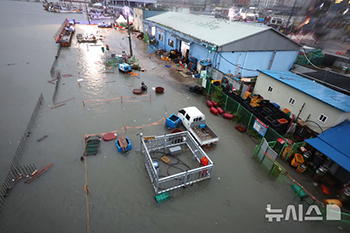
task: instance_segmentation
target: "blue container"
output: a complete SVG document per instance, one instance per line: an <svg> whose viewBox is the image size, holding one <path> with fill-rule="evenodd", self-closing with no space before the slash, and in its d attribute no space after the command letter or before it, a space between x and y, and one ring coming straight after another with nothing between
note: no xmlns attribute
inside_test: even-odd
<svg viewBox="0 0 350 233"><path fill-rule="evenodd" d="M280 106L278 104L274 103L272 103L276 108L280 109Z"/></svg>
<svg viewBox="0 0 350 233"><path fill-rule="evenodd" d="M153 161L153 166L157 169L159 167L159 163L157 161Z"/></svg>
<svg viewBox="0 0 350 233"><path fill-rule="evenodd" d="M122 153L128 151L132 149L132 146L130 141L127 136L126 138L125 136L126 142L127 140L128 145L125 151L123 151L123 149L119 146L118 139L115 141L117 149L118 149L118 152Z"/></svg>
<svg viewBox="0 0 350 233"><path fill-rule="evenodd" d="M173 114L169 116L166 120L165 125L170 128L173 129L179 126L181 121L181 119L177 116Z"/></svg>
<svg viewBox="0 0 350 233"><path fill-rule="evenodd" d="M205 128L206 124L202 124L201 126L200 124L200 129L201 129Z"/></svg>

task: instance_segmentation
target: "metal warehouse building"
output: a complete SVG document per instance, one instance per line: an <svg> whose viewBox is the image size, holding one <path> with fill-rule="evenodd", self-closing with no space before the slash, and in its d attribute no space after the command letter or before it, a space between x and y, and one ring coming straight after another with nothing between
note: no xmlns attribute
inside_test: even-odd
<svg viewBox="0 0 350 233"><path fill-rule="evenodd" d="M209 58L211 62L211 68L224 74L231 73L236 75L240 72L242 76L258 76L257 69L266 70L279 70L286 71L291 69L299 51L300 45L273 29L262 24L258 24L239 22L232 22L211 17L207 17L189 14L183 14L175 12L168 12L144 19L144 32L155 38L159 47L167 51L176 49L184 53L189 48L189 56L197 58L200 61Z"/></svg>

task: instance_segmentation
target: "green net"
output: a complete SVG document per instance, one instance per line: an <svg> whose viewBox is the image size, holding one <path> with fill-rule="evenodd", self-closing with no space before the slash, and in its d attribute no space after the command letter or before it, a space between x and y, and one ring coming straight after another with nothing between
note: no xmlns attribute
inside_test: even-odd
<svg viewBox="0 0 350 233"><path fill-rule="evenodd" d="M244 126L248 127L249 123L250 123L251 115L252 115L248 110L241 106L239 110L239 112L241 116L240 121Z"/></svg>
<svg viewBox="0 0 350 233"><path fill-rule="evenodd" d="M283 138L282 136L273 129L270 127L268 127L267 132L266 131L265 137L268 142L272 141L276 141L279 138Z"/></svg>
<svg viewBox="0 0 350 233"><path fill-rule="evenodd" d="M211 82L207 81L207 85L208 89L207 92L209 96L211 95L216 91L217 87L213 84Z"/></svg>
<svg viewBox="0 0 350 233"><path fill-rule="evenodd" d="M237 113L238 110L240 105L239 103L230 97L229 98L226 94L225 96L226 101L225 110L227 111L234 114Z"/></svg>

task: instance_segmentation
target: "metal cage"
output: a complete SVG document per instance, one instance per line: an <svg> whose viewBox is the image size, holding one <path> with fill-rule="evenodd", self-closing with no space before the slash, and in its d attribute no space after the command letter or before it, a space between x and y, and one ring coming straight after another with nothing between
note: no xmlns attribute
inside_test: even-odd
<svg viewBox="0 0 350 233"><path fill-rule="evenodd" d="M153 187L156 194L158 194L173 190L182 187L186 187L200 181L211 178L214 168L214 164L197 142L194 139L188 131L184 131L178 133L162 135L163 136L151 136L143 137L142 134L140 138L141 144L141 151L145 156L145 166L150 178ZM159 169L154 166L153 160L150 153L159 150L166 152L171 150L169 149L177 146L184 148L187 148L191 153L193 157L191 158L197 163L198 161L198 167L193 169L188 170L176 174L163 177L159 177ZM201 163L201 158L206 158L207 165Z"/></svg>

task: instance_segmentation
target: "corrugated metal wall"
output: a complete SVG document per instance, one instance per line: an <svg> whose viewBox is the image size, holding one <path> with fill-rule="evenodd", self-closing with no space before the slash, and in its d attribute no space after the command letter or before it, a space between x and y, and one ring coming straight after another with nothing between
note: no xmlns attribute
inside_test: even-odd
<svg viewBox="0 0 350 233"><path fill-rule="evenodd" d="M217 63L215 65L216 68L220 70L224 73L231 73L235 74L235 71L238 65L240 65L239 71L243 77L252 76L257 76L258 74L257 69L266 70L270 69L273 70L289 70L293 65L295 60L298 53L297 51L276 51L276 55L273 51L239 51L234 53L230 52L223 52L218 55ZM272 62L271 69L270 66L271 61Z"/></svg>
<svg viewBox="0 0 350 233"><path fill-rule="evenodd" d="M300 46L288 38L281 34L271 29L248 37L222 46L222 51L278 51L299 51Z"/></svg>

